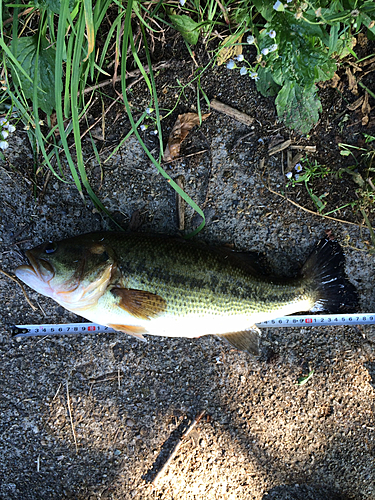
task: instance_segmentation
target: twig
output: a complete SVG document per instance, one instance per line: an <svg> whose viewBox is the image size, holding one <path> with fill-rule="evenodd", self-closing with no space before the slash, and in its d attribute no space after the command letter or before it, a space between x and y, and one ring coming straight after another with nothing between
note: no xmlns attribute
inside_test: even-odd
<svg viewBox="0 0 375 500"><path fill-rule="evenodd" d="M62 386L61 382L55 394L53 400L52 398L51 405L57 397L59 393Z"/></svg>
<svg viewBox="0 0 375 500"><path fill-rule="evenodd" d="M73 435L76 451L77 455L78 453L78 448L75 431L73 421L70 403L69 389L68 384L68 379L66 382L67 397L67 401L68 409L70 420Z"/></svg>
<svg viewBox="0 0 375 500"><path fill-rule="evenodd" d="M45 181L43 186L43 190L39 198L39 203L41 204L44 198L46 192L47 186L49 182L51 175L52 171L49 169L47 173Z"/></svg>
<svg viewBox="0 0 375 500"><path fill-rule="evenodd" d="M111 78L93 86L88 87L84 89L83 93L88 93L103 87L113 84L121 80L121 76L117 76L115 79ZM170 67L172 63L170 61L166 62L162 62L152 66L152 71L157 71L161 69ZM131 71L127 72L126 76L129 78L135 77L141 75L140 69L138 69ZM149 68L145 68L146 73L149 72Z"/></svg>
<svg viewBox="0 0 375 500"><path fill-rule="evenodd" d="M203 150L193 153L187 155L179 156L176 158L169 160L168 159L168 163L171 163L188 158L194 156L199 155L197 154L202 154L208 151L206 148L205 150Z"/></svg>
<svg viewBox="0 0 375 500"><path fill-rule="evenodd" d="M90 125L81 135L81 139L93 128L100 122L104 119L103 118L102 115L100 115L93 124ZM119 95L108 107L105 111L105 114L109 112L112 107L122 98L122 95Z"/></svg>
<svg viewBox="0 0 375 500"><path fill-rule="evenodd" d="M21 288L28 303L33 310L34 311L36 311L38 308L32 304L32 303L28 297L26 292L24 288L22 283L21 283L16 279L1 269L0 268L0 272L19 285Z"/></svg>
<svg viewBox="0 0 375 500"><path fill-rule="evenodd" d="M34 5L33 7L31 7L18 14L18 18L22 17L23 16L27 15L35 9ZM3 26L5 26L8 24L12 23L14 19L14 17L12 16L3 22Z"/></svg>
<svg viewBox="0 0 375 500"><path fill-rule="evenodd" d="M181 197L179 193L176 192L176 203L178 222L178 227L181 232L185 229L185 200ZM175 180L177 185L183 190L184 188L184 177L185 176L182 175L178 176L176 180Z"/></svg>
<svg viewBox="0 0 375 500"><path fill-rule="evenodd" d="M354 225L360 228L360 224L352 222L339 219L315 212L304 207L293 201L280 193L277 192L273 190L268 186L264 184L267 190L289 202L298 208L308 213L328 219L341 223L345 224Z"/></svg>
<svg viewBox="0 0 375 500"><path fill-rule="evenodd" d="M223 113L246 125L251 125L255 120L255 118L251 117L245 113L244 113L221 102L215 99L211 100L211 107L215 110L219 112Z"/></svg>
<svg viewBox="0 0 375 500"><path fill-rule="evenodd" d="M238 139L232 148L232 150L236 149L243 140L253 135L254 135L255 132L251 132L247 134L246 134Z"/></svg>
<svg viewBox="0 0 375 500"><path fill-rule="evenodd" d="M375 247L375 234L373 229L368 218L366 213L363 208L360 208L360 211L365 221L366 225L368 228L370 233L370 237L373 244Z"/></svg>
<svg viewBox="0 0 375 500"><path fill-rule="evenodd" d="M195 419L181 437L175 447L172 451L169 457L163 466L160 470L156 475L151 484L154 486L157 486L157 484L160 480L161 476L163 475L170 464L176 455L186 437L187 437L205 414L205 410L203 410Z"/></svg>
<svg viewBox="0 0 375 500"><path fill-rule="evenodd" d="M269 150L269 156L271 156L286 149L290 146L292 142L291 140L289 140L282 142L282 143L275 146Z"/></svg>
<svg viewBox="0 0 375 500"><path fill-rule="evenodd" d="M309 152L316 152L316 146L310 146L296 145L292 145L291 144L290 149L295 150L301 150Z"/></svg>

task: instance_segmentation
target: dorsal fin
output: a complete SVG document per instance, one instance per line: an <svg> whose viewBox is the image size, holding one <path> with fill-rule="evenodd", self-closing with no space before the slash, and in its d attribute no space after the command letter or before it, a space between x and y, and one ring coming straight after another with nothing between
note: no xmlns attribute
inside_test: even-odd
<svg viewBox="0 0 375 500"><path fill-rule="evenodd" d="M150 319L156 317L166 310L166 301L158 295L145 291L132 289L118 288L114 288L110 291L114 296L119 298L118 306L137 318L144 319Z"/></svg>

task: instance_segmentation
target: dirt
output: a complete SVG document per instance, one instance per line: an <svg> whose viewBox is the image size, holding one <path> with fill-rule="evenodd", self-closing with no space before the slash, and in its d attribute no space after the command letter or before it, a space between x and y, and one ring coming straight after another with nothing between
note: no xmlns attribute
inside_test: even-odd
<svg viewBox="0 0 375 500"><path fill-rule="evenodd" d="M260 358L236 350L212 336L192 340L148 337L145 344L121 333L24 339L19 342L12 338L10 324L63 323L81 320L48 299L28 289L28 296L39 308L33 312L16 283L0 275L1 324L0 469L0 497L9 500L64 499L260 500L273 499L375 499L375 330L373 326L263 329ZM307 212L269 190L286 193L285 164L286 152L268 156L270 145L290 139L293 145L317 146L309 158L330 165L330 207L340 207L358 187L348 175L343 181L333 174L351 162L339 154L338 142L357 145L365 133L374 135L374 115L364 127L359 114L346 108L359 97L350 92L342 73L343 89L322 88L323 113L319 124L307 137L288 131L277 118L273 99L262 98L251 80L223 67L211 68L201 80L208 99L215 98L255 118L250 127L214 111L183 143L181 159L164 167L173 178L183 175L185 190L204 211L208 222L197 238L212 243L229 244L238 249L265 253L270 267L280 274L294 274L324 232L331 229L345 250L347 275L358 290L360 301L358 312L375 312L374 262L369 233L358 211L342 210L332 215L341 222ZM1 214L1 268L11 274L25 260L21 251L43 242L91 231L116 229L113 221L97 212L89 200L83 203L66 170L67 184L51 176L44 190L47 169L34 178L34 159L25 132L19 127L0 166ZM150 162L134 137L127 140L108 162L103 162L130 128L124 108L119 105L105 116L105 138L100 128L93 131L102 162L100 166L85 136L85 163L92 186L122 228L178 234L175 193ZM187 84L196 68L189 55L182 52L155 76L162 114L176 106L180 83ZM197 86L188 85L174 111L161 123L165 144L178 113L196 110ZM136 114L150 105L146 85L141 81L133 86L130 99ZM288 198L311 211L317 211L303 186L288 190ZM197 227L201 218L186 207L186 231ZM150 134L151 126L141 136L156 155L159 138ZM102 107L100 100L91 110L91 124L101 115ZM201 411L204 415L186 438L181 437ZM298 379L315 370L306 385L298 385ZM177 443L180 447L169 465L162 469ZM371 89L374 76L370 73L362 81ZM198 64L204 64L204 52L195 51ZM201 94L203 112L209 111ZM156 484L151 484L157 473L162 472ZM343 127L339 118L348 115Z"/></svg>

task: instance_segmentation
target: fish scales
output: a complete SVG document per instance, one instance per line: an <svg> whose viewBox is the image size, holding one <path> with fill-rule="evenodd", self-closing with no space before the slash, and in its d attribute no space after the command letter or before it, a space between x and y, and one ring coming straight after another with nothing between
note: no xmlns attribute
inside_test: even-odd
<svg viewBox="0 0 375 500"><path fill-rule="evenodd" d="M215 253L210 249L181 240L139 235L133 235L124 240L121 236L110 244L117 252L120 268L123 272L123 285L129 288L146 290L164 297L167 301L168 313L186 315L191 307L202 315L210 312L216 314L223 312L229 315L240 313L267 312L279 307L290 304L292 300L314 300L312 291L298 279L292 284L276 284L249 274L235 259L235 255Z"/></svg>
<svg viewBox="0 0 375 500"><path fill-rule="evenodd" d="M263 276L249 256L223 248L212 248L177 238L139 233L132 234L108 232L86 234L58 242L47 243L25 252L31 265L21 266L16 270L16 275L27 284L39 292L54 299L66 308L90 320L142 338L144 333L169 336L196 337L209 334L219 335L238 348L258 353L259 333L254 324L280 316L318 308L337 312L343 304L356 300L355 290L344 275L344 256L337 242L325 238L318 243L296 279L279 279Z"/></svg>

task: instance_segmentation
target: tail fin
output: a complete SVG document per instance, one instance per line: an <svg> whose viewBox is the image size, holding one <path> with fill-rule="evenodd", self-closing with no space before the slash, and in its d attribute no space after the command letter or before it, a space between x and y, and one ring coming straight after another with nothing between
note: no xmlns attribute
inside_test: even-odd
<svg viewBox="0 0 375 500"><path fill-rule="evenodd" d="M312 280L312 285L315 290L317 295L317 299L311 311L327 311L333 313L346 311L353 312L358 302L358 296L355 288L346 277L344 268L345 258L341 247L337 241L328 238L324 238L319 242L304 265L301 271L303 277Z"/></svg>

